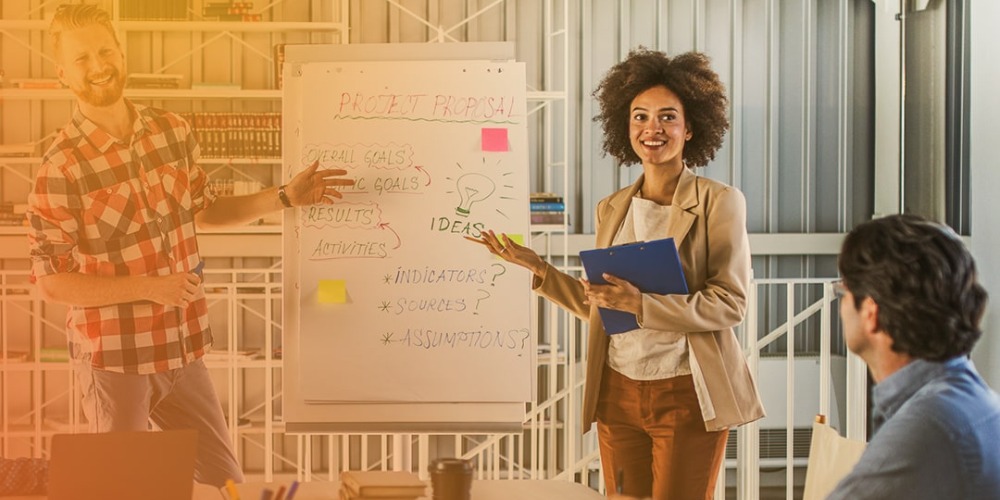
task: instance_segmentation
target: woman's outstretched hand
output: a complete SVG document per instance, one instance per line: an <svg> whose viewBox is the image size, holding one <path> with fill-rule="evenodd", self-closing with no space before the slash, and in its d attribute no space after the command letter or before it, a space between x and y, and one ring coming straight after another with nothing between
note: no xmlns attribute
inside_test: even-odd
<svg viewBox="0 0 1000 500"><path fill-rule="evenodd" d="M499 237L491 230L481 232L481 238L465 237L466 239L483 245L493 254L508 262L518 265L527 269L537 276L542 277L545 271L545 262L538 254L528 247L518 244L502 232Z"/></svg>

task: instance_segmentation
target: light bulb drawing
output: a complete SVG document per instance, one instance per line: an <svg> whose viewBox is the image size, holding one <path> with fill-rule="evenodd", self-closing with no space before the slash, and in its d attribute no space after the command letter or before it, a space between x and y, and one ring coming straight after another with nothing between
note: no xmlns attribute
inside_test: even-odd
<svg viewBox="0 0 1000 500"><path fill-rule="evenodd" d="M455 211L457 215L464 217L468 217L471 212L471 207L473 203L484 200L490 196L494 191L496 187L494 181L485 175L477 173L466 173L457 179L456 185L460 198L460 202Z"/></svg>

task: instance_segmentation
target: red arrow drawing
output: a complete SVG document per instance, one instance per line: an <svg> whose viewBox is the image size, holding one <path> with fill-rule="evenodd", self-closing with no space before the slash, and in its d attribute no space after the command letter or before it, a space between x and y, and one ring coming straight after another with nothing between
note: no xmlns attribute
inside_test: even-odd
<svg viewBox="0 0 1000 500"><path fill-rule="evenodd" d="M398 249L401 245L401 240L398 234L390 227L388 223L383 222L378 224L379 228L384 230L387 229L393 232L397 240L396 246L392 248L394 249Z"/></svg>
<svg viewBox="0 0 1000 500"><path fill-rule="evenodd" d="M428 180L425 186L429 186L431 183L431 177L429 173L421 166L414 166L415 169L427 175Z"/></svg>

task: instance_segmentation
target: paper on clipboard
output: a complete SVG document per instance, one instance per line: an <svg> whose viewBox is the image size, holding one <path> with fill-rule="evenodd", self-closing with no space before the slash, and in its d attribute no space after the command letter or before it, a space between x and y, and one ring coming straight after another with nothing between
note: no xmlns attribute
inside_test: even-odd
<svg viewBox="0 0 1000 500"><path fill-rule="evenodd" d="M673 237L645 242L640 242L598 249L580 251L580 257L588 278L593 284L607 284L602 275L606 273L621 278L631 283L644 293L667 294L688 294L688 289ZM628 312L598 308L606 334L616 334L639 328L635 315Z"/></svg>

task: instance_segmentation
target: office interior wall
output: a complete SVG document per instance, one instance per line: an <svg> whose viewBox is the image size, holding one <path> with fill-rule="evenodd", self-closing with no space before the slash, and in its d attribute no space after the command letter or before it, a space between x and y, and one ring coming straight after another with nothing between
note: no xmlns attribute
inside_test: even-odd
<svg viewBox="0 0 1000 500"><path fill-rule="evenodd" d="M589 119L598 111L591 94L608 67L639 45L675 54L696 49L709 55L728 91L731 100L730 131L715 159L700 173L741 188L747 199L748 231L759 234L843 233L872 215L873 124L873 3L869 0L807 1L783 2L764 0L659 0L612 2L594 0L583 3L579 105L581 118L579 184L570 189L580 200L574 207L575 220L583 221L573 232L593 233L593 208L601 198L634 181L642 171L640 166L620 167L601 153L602 130ZM835 246L822 255L795 254L795 244L786 256L755 253L753 265L755 278L836 276ZM779 294L766 297L758 314L763 332L778 325L787 297ZM818 351L815 324L796 333L797 350ZM812 302L815 296L805 292L795 299L800 303ZM784 351L783 341L769 349ZM834 343L842 352L842 343L835 337Z"/></svg>
<svg viewBox="0 0 1000 500"><path fill-rule="evenodd" d="M1000 303L1000 269L997 250L1000 246L1000 225L997 221L996 187L1000 185L1000 172L996 159L997 127L996 118L1000 112L1000 94L996 91L1000 83L1000 68L994 52L1000 44L1000 32L996 28L1000 23L1000 2L972 1L971 6L971 75L970 129L971 203L971 247L977 261L980 277L991 297L984 320L984 334L972 355L977 367L994 389L1000 390Z"/></svg>
<svg viewBox="0 0 1000 500"><path fill-rule="evenodd" d="M675 54L691 50L707 52L728 90L732 104L731 127L724 146L703 173L741 188L747 196L749 231L756 233L841 232L872 215L866 180L871 168L871 22L872 3L866 0L779 2L764 0L662 0L621 2L586 1L584 11L592 23L583 27L584 64L591 70L581 74L581 113L585 118L596 114L589 96L606 69L633 48L641 45ZM580 189L584 233L594 231L590 209L598 200L637 178L639 167L620 168L600 153L601 132L596 123L584 123L581 171L585 173Z"/></svg>
<svg viewBox="0 0 1000 500"><path fill-rule="evenodd" d="M903 180L904 212L917 213L939 221L945 221L945 152L946 66L947 6L945 2L933 2L926 9L906 11L904 24L905 50L904 61L905 71L904 126L904 169Z"/></svg>
<svg viewBox="0 0 1000 500"><path fill-rule="evenodd" d="M675 54L691 50L707 52L730 93L731 129L722 148L702 173L740 188L747 196L749 232L801 235L783 255L756 254L752 262L756 278L836 276L834 247L819 254L795 254L795 245L812 233L842 233L871 216L873 128L872 2L868 0L803 1L751 0L584 0L569 2L568 25L553 33L547 24L562 17L562 3L554 2L554 12L547 11L548 2L476 0L349 0L350 43L515 40L519 59L527 63L529 89L566 88L566 99L546 101L530 120L532 191L553 191L565 195L572 233L593 234L593 208L598 200L634 180L641 169L637 166L621 168L601 153L601 127L591 120L598 110L591 94L606 70L634 47L644 46ZM241 40L217 40L175 63L176 55L208 41L206 34L136 32L125 39L132 71L153 72L168 64L191 81L241 82L244 88L267 88L272 77L260 58L246 57L254 47L264 51L277 42L330 42L330 37L314 33L275 34L255 33L240 35ZM28 133L5 128L0 139L12 143L41 135L61 125L71 104L67 102L20 102L3 110L4 124L15 123L18 116L31 116ZM194 102L173 101L157 103L176 111L275 111L274 101L210 100ZM330 2L277 2L276 20L325 18ZM762 332L777 326L787 298L780 293L761 302ZM251 176L264 185L274 184L277 169L257 169L237 174L224 167L213 167L215 177ZM1 50L26 64L51 66L41 55L13 56L18 47L8 43ZM799 332L800 349L817 352L815 327ZM40 4L32 0L4 0L5 10L12 12ZM805 293L795 299L803 304L816 300L815 294ZM568 65L568 82L563 73L551 69ZM563 128L567 133L545 135Z"/></svg>

